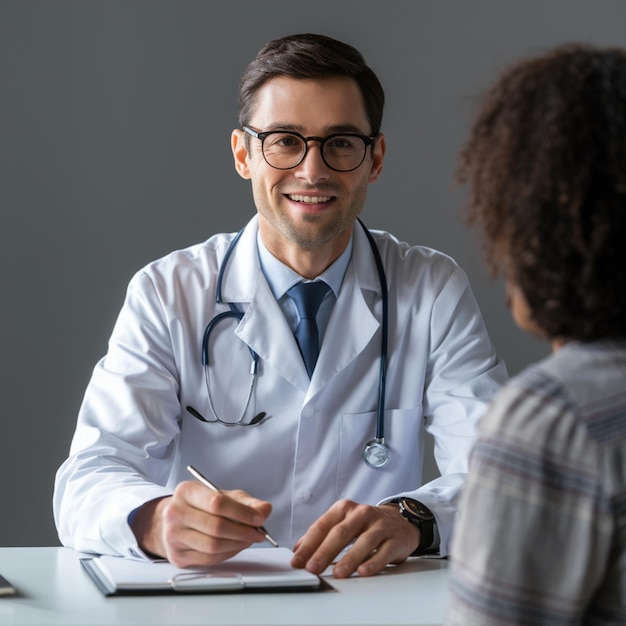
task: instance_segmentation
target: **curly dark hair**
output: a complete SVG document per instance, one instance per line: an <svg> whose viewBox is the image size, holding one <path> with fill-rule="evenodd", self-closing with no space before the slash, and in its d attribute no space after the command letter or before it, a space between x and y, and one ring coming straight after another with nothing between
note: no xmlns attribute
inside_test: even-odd
<svg viewBox="0 0 626 626"><path fill-rule="evenodd" d="M485 256L493 277L502 273L505 279L522 290L534 322L548 338L586 341L626 337L626 50L614 47L601 48L580 44L567 44L521 62L508 69L486 95L459 159L458 179L471 187L467 220L482 231Z"/></svg>
<svg viewBox="0 0 626 626"><path fill-rule="evenodd" d="M285 76L298 79L346 76L355 79L363 96L365 107L371 127L371 135L378 135L381 127L384 104L384 92L381 84L375 73L367 66L361 53L352 46L327 36L308 33L280 37L264 45L242 75L239 87L239 126L248 125L259 89L269 80L278 76Z"/></svg>

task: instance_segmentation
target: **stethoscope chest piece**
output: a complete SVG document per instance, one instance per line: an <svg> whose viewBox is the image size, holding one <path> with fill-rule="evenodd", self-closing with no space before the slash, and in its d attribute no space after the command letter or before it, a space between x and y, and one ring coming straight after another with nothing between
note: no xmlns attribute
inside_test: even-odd
<svg viewBox="0 0 626 626"><path fill-rule="evenodd" d="M390 452L389 448L382 439L373 439L366 444L363 451L363 457L366 464L374 468L381 468L387 465L390 459Z"/></svg>

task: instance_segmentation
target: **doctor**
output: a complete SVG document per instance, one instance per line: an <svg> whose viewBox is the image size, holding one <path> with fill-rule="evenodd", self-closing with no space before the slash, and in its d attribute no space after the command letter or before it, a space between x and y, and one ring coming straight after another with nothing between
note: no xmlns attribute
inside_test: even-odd
<svg viewBox="0 0 626 626"><path fill-rule="evenodd" d="M449 257L430 249L405 244L383 231L368 231L358 220L369 185L381 176L386 140L380 132L384 97L381 85L355 48L321 35L295 35L269 42L245 71L240 86L240 127L231 134L236 171L251 183L257 212L235 241L234 234L221 234L149 264L132 279L106 355L95 368L82 405L69 457L56 474L54 513L61 542L78 550L138 557L164 556L179 566L217 563L253 544L263 545L262 524L280 544L294 548L293 566L322 572L345 547L351 546L334 567L335 577L375 574L388 564L428 550L446 555L455 513L454 500L462 485L475 426L489 399L506 379L505 365L495 354L464 273ZM318 313L302 313L289 290L302 280L323 283ZM440 478L422 485L424 433L433 434ZM186 466L193 465L222 489L216 494L190 478ZM302 317L311 317L317 337L299 346ZM307 356L313 344L320 356Z"/></svg>

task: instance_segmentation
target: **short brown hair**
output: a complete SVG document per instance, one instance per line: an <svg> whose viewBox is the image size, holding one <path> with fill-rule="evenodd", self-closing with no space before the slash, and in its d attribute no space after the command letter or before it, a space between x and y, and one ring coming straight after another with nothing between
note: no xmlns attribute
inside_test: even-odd
<svg viewBox="0 0 626 626"><path fill-rule="evenodd" d="M268 80L278 76L285 76L299 79L338 76L346 76L356 80L362 94L371 129L371 135L378 135L381 127L384 103L384 92L380 82L375 73L367 66L361 53L352 46L323 35L305 33L287 36L268 42L249 65L241 77L239 89L239 122L241 126L247 125L250 119L258 91Z"/></svg>

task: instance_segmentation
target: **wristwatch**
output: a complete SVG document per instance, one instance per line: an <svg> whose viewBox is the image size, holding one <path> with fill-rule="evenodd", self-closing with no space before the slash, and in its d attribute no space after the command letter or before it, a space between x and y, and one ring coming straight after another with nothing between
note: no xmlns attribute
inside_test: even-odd
<svg viewBox="0 0 626 626"><path fill-rule="evenodd" d="M401 515L420 529L420 543L411 556L415 556L423 553L432 545L434 538L434 531L435 519L433 513L423 504L413 499L404 497L396 501Z"/></svg>

